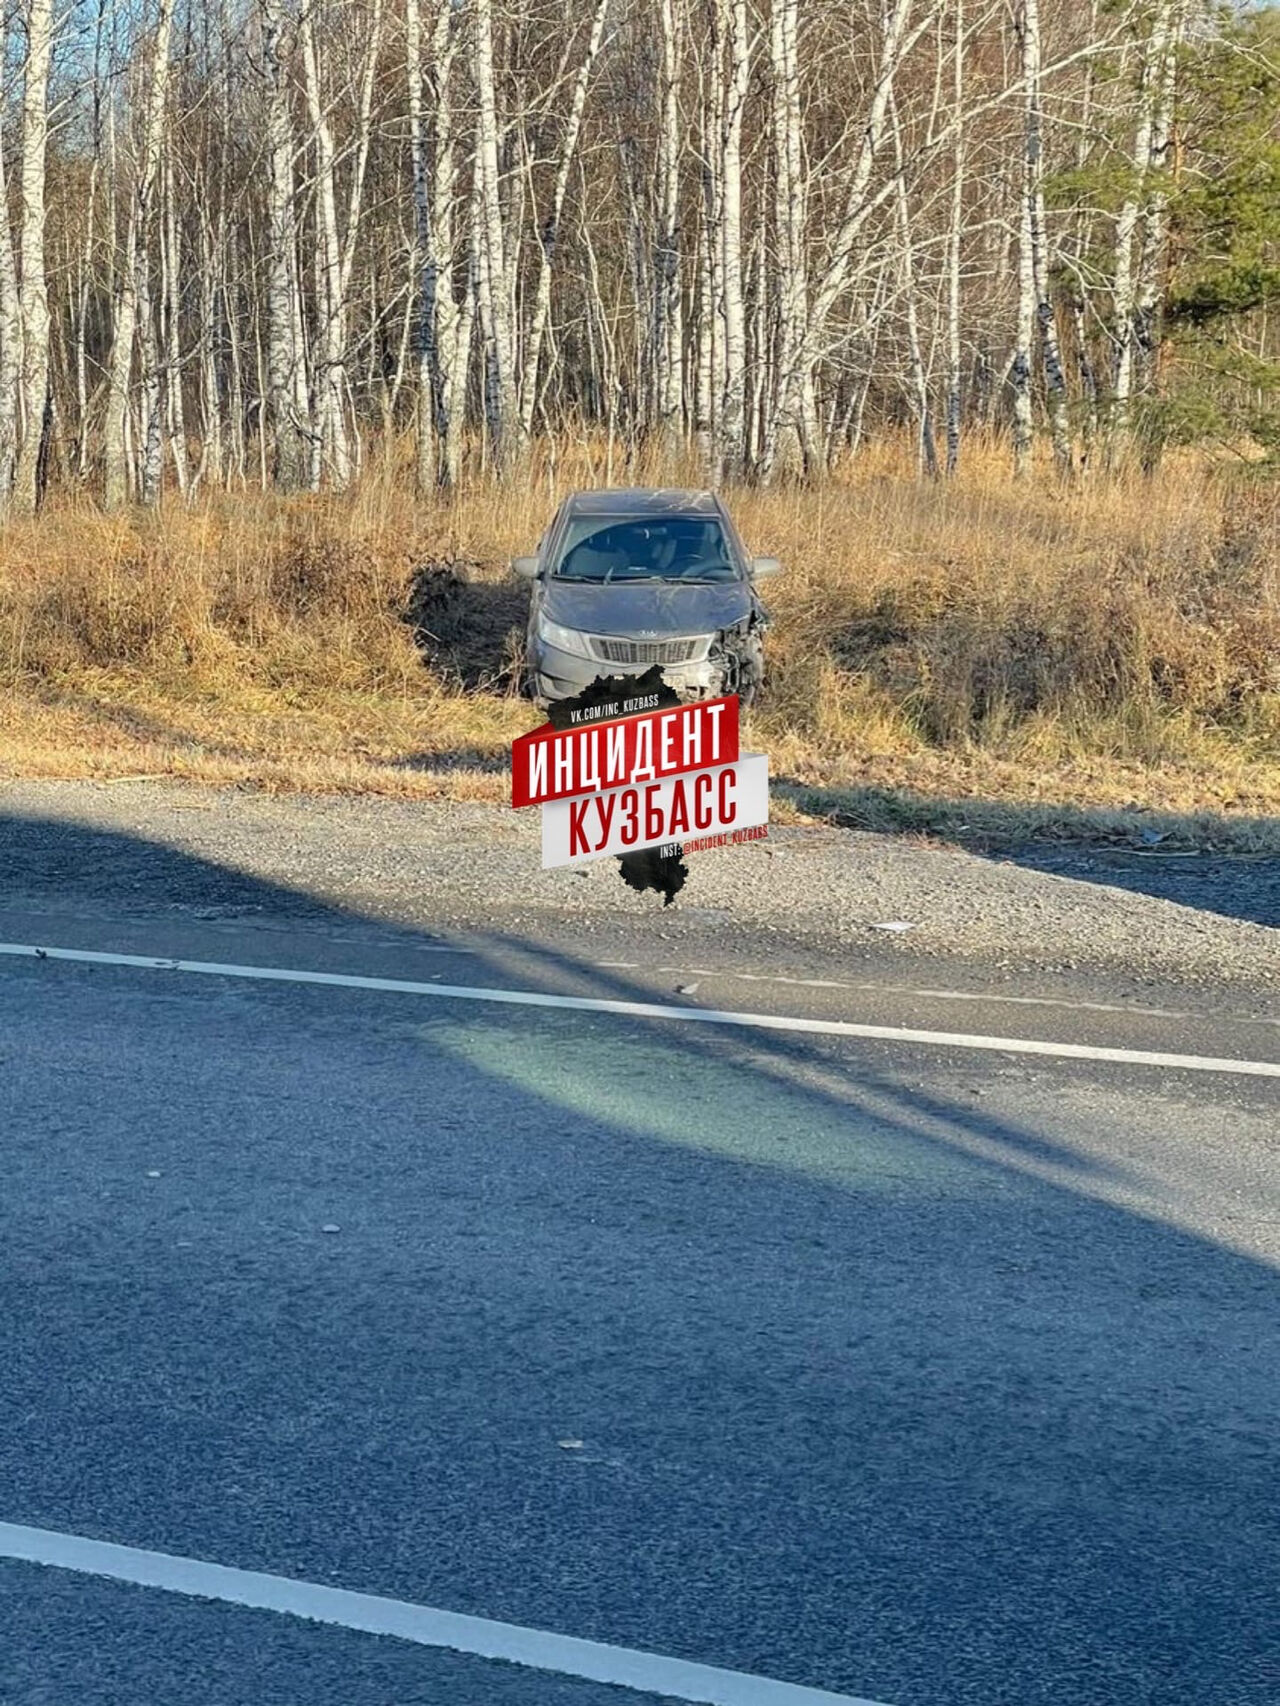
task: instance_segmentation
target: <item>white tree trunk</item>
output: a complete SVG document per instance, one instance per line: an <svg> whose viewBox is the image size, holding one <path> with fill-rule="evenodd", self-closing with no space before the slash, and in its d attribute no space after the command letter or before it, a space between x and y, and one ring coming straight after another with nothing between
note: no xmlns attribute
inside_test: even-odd
<svg viewBox="0 0 1280 1706"><path fill-rule="evenodd" d="M9 506L13 485L18 437L19 385L22 368L22 318L15 256L10 221L8 192L5 172L2 127L0 130L0 518ZM0 65L7 62L7 14L0 12Z"/></svg>
<svg viewBox="0 0 1280 1706"><path fill-rule="evenodd" d="M429 39L424 45L420 0L405 0L411 152L415 214L415 348L418 378L416 477L420 492L451 484L457 469L457 456L448 450L454 412L451 406L460 322L451 276L453 264L454 129L452 71L457 45L452 0L435 0Z"/></svg>
<svg viewBox="0 0 1280 1706"><path fill-rule="evenodd" d="M1024 161L1023 174L1023 192L1019 198L1018 285L1017 323L1014 352L1010 370L1010 381L1013 391L1013 440L1015 476L1021 480L1031 473L1034 435L1032 392L1032 367L1034 334L1036 319L1036 289L1033 253L1033 197L1026 191Z"/></svg>
<svg viewBox="0 0 1280 1706"><path fill-rule="evenodd" d="M450 488L457 487L463 466L463 440L467 420L468 382L479 301L482 253L478 184L471 197L469 221L468 284L465 297L457 315L452 346L444 345L444 355L448 362L448 388L445 400L446 430L441 456L441 483Z"/></svg>
<svg viewBox="0 0 1280 1706"><path fill-rule="evenodd" d="M1138 258L1131 344L1136 390L1146 392L1153 384L1158 335L1158 309L1166 247L1168 197L1163 180L1172 134L1178 59L1185 19L1182 7L1176 0L1168 39L1159 70L1150 146L1150 173L1154 180L1149 191Z"/></svg>
<svg viewBox="0 0 1280 1706"><path fill-rule="evenodd" d="M162 241L162 269L164 285L164 317L163 362L166 385L166 427L177 485L184 499L188 496L190 483L185 412L183 363L181 341L181 296L180 281L182 264L181 229L177 214L172 155L167 155L164 164L164 219Z"/></svg>
<svg viewBox="0 0 1280 1706"><path fill-rule="evenodd" d="M665 458L675 456L682 438L683 370L683 326L680 263L680 73L685 31L685 0L657 0L661 28L660 115L657 167L657 227L653 265L654 287L654 363L658 436Z"/></svg>
<svg viewBox="0 0 1280 1706"><path fill-rule="evenodd" d="M777 463L788 473L810 468L813 460L812 427L802 407L803 386L796 383L797 361L808 318L809 285L806 253L808 189L803 164L798 45L798 0L775 0L771 10L770 53L773 84L774 247L775 251L777 352L757 473L760 483L769 483Z"/></svg>
<svg viewBox="0 0 1280 1706"><path fill-rule="evenodd" d="M119 290L115 308L104 430L105 506L112 511L127 503L130 492L130 448L127 427L134 345L141 322L143 426L141 497L150 504L158 499L161 476L160 370L151 298L149 228L153 194L160 164L169 70L173 0L160 0L152 47L152 66L148 85L140 155L130 201Z"/></svg>
<svg viewBox="0 0 1280 1706"><path fill-rule="evenodd" d="M764 434L766 423L766 397L770 394L775 376L771 331L771 307L768 272L766 223L762 220L755 224L747 281L748 322L747 361L748 380L746 454L748 469L759 469L764 453Z"/></svg>
<svg viewBox="0 0 1280 1706"><path fill-rule="evenodd" d="M247 478L248 450L246 431L246 397L244 379L244 345L230 281L238 277L237 262L241 248L233 228L228 234L226 264L219 295L227 329L227 414L229 434L228 453L228 476L233 471L242 485ZM256 315L250 330L255 347L258 340L258 325ZM259 405L260 432L262 419L262 401ZM259 399L265 398L260 388Z"/></svg>
<svg viewBox="0 0 1280 1706"><path fill-rule="evenodd" d="M24 75L21 180L21 278L22 356L21 377L22 426L11 503L18 513L34 513L39 500L40 453L49 381L49 345L50 317L45 261L46 202L45 197L48 120L48 89L54 30L53 0L29 0L27 19L27 52Z"/></svg>
<svg viewBox="0 0 1280 1706"><path fill-rule="evenodd" d="M140 231L137 254L137 307L141 369L141 444L140 497L143 505L154 506L159 502L163 468L162 374L160 350L156 322L156 306L152 294L150 245L144 215L140 208L139 225Z"/></svg>
<svg viewBox="0 0 1280 1706"><path fill-rule="evenodd" d="M1073 455L1067 410L1067 394L1053 304L1049 288L1044 177L1044 132L1041 99L1041 41L1038 0L1023 0L1020 22L1024 92L1024 196L1027 202L1026 231L1030 248L1036 308L1045 376L1047 403L1056 470L1061 478L1069 478L1073 471Z"/></svg>
<svg viewBox="0 0 1280 1706"><path fill-rule="evenodd" d="M137 311L137 209L136 194L129 211L123 262L120 271L120 291L116 302L104 424L105 506L109 511L122 507L130 497L129 458L126 429Z"/></svg>
<svg viewBox="0 0 1280 1706"><path fill-rule="evenodd" d="M514 319L510 295L506 236L502 214L498 152L498 125L493 60L492 0L473 0L472 64L476 95L476 171L481 229L481 247L478 304L486 346L487 368L486 404L493 469L500 479L513 470L523 457L523 435L517 400Z"/></svg>
<svg viewBox="0 0 1280 1706"><path fill-rule="evenodd" d="M136 196L137 226L137 303L142 361L143 429L141 499L149 507L159 502L163 472L162 366L157 321L157 310L152 291L152 205L161 165L168 87L173 0L160 0L158 13L145 126L142 164Z"/></svg>
<svg viewBox="0 0 1280 1706"><path fill-rule="evenodd" d="M705 478L717 484L722 476L721 448L723 440L721 423L725 394L724 281L724 163L723 138L725 110L724 33L718 23L721 0L713 0L710 63L704 73L709 88L701 110L702 197L699 262L699 309L695 437Z"/></svg>
<svg viewBox="0 0 1280 1706"><path fill-rule="evenodd" d="M952 97L953 106L952 191L947 243L947 327L946 472L950 478L958 471L962 434L962 347L961 244L963 225L966 153L963 99L965 39L964 0L953 0L955 25Z"/></svg>
<svg viewBox="0 0 1280 1706"><path fill-rule="evenodd" d="M718 312L715 257L719 251L712 234L712 212L705 204L699 221L696 340L694 362L694 436L700 467L709 474L711 470L715 424L716 320ZM704 203L711 204L715 189L709 184L710 174L704 164Z"/></svg>
<svg viewBox="0 0 1280 1706"><path fill-rule="evenodd" d="M342 259L337 215L335 145L322 91L315 36L315 0L306 0L300 19L300 34L307 104L315 151L316 329L313 360L315 455L321 463L311 483L320 484L327 472L335 488L343 489L351 479L351 460L344 413L345 385L346 308L342 284Z"/></svg>
<svg viewBox="0 0 1280 1706"><path fill-rule="evenodd" d="M1157 106L1166 55L1170 48L1175 0L1158 0L1149 36L1144 48L1139 99L1131 162L1133 185L1121 208L1116 227L1113 302L1115 352L1111 420L1113 452L1128 428L1134 365L1134 324L1136 300L1134 258L1134 238L1152 164Z"/></svg>
<svg viewBox="0 0 1280 1706"><path fill-rule="evenodd" d="M896 102L890 101L890 112L894 139L895 173L895 207L901 287L905 307L908 359L916 424L918 474L936 478L938 468L928 375L921 345L915 256L903 158L901 128Z"/></svg>
<svg viewBox="0 0 1280 1706"><path fill-rule="evenodd" d="M1081 475L1092 473L1099 426L1099 387L1091 349L1089 324L1086 312L1085 259L1093 240L1093 221L1089 211L1083 210L1077 215L1071 243L1072 279L1070 307L1076 368L1082 400L1080 446L1078 469ZM1085 65L1074 158L1076 169L1083 175L1092 150L1096 70L1091 60ZM1089 0L1088 40L1097 40L1100 0Z"/></svg>
<svg viewBox="0 0 1280 1706"><path fill-rule="evenodd" d="M746 0L717 0L718 28L724 34L725 78L720 133L721 165L721 204L720 235L724 338L724 370L719 439L720 477L735 481L744 475L746 463L746 364L742 237L742 151L743 117L750 76L748 23Z"/></svg>
<svg viewBox="0 0 1280 1706"><path fill-rule="evenodd" d="M267 371L266 427L271 439L271 478L283 490L298 489L308 484L312 430L308 408L297 263L297 218L295 195L293 123L290 111L282 0L260 0L264 67L267 89L268 206Z"/></svg>
<svg viewBox="0 0 1280 1706"><path fill-rule="evenodd" d="M218 315L219 286L222 282L219 261L225 241L225 230L219 209L216 229L208 210L203 208L200 228L199 305L201 332L199 355L201 433L201 456L192 484L193 492L207 475L215 485L222 486L225 474L221 400L215 338Z"/></svg>

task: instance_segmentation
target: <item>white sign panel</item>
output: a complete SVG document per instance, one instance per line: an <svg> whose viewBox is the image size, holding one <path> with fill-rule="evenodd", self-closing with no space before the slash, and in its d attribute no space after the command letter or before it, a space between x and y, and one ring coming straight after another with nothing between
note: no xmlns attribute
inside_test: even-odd
<svg viewBox="0 0 1280 1706"><path fill-rule="evenodd" d="M680 844L692 852L703 840L718 845L747 831L761 829L768 822L768 760L765 754L742 754L736 763L698 770L626 787L542 805L543 868L578 864L596 858L622 855L657 846Z"/></svg>

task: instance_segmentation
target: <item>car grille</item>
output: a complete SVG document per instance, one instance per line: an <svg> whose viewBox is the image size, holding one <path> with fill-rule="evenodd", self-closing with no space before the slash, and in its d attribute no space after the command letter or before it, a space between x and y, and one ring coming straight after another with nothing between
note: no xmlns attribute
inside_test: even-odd
<svg viewBox="0 0 1280 1706"><path fill-rule="evenodd" d="M591 643L597 659L614 664L675 665L693 662L698 656L704 643L700 638L644 641L610 637L592 637Z"/></svg>

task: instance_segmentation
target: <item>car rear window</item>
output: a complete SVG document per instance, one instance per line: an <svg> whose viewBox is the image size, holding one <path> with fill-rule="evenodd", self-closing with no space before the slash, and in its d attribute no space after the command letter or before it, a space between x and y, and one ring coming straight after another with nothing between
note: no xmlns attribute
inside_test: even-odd
<svg viewBox="0 0 1280 1706"><path fill-rule="evenodd" d="M732 549L718 518L703 516L666 516L643 518L602 517L597 515L570 517L553 574L557 578L581 582L612 583L642 579L698 583L731 581L740 578Z"/></svg>

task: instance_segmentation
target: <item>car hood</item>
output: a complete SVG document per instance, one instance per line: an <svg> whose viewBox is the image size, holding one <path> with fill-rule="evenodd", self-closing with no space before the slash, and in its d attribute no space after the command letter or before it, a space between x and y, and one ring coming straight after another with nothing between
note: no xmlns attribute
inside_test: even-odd
<svg viewBox="0 0 1280 1706"><path fill-rule="evenodd" d="M590 633L631 637L688 636L713 633L742 621L751 611L750 583L743 581L698 585L664 584L656 581L601 584L571 583L550 578L544 582L542 609L547 618L570 628Z"/></svg>

